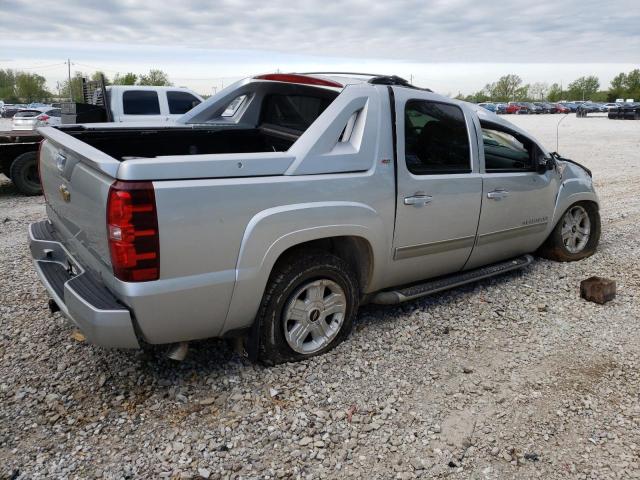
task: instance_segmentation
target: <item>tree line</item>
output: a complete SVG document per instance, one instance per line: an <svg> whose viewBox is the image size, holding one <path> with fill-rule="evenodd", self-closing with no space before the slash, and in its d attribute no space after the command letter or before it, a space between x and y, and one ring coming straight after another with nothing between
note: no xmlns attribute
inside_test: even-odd
<svg viewBox="0 0 640 480"><path fill-rule="evenodd" d="M55 99L71 99L75 101L81 101L83 97L82 88L82 77L98 81L103 74L107 85L137 85L160 86L171 86L172 84L167 74L160 69L152 69L146 74L137 74L130 72L123 75L117 74L110 80L103 72L97 71L89 76L81 72L75 72L70 81L57 82L54 93L47 88L45 77L38 74L9 69L0 69L0 100L10 103L50 102Z"/></svg>
<svg viewBox="0 0 640 480"><path fill-rule="evenodd" d="M635 69L628 73L621 73L614 77L608 90L600 90L600 82L596 76L583 76L571 82L565 87L558 83L549 84L540 82L525 84L520 76L513 74L509 74L501 77L495 82L486 84L484 88L470 95L457 94L456 98L476 103L491 101L503 102L512 101L545 101L556 102L561 100L576 101L580 100L603 101L612 102L619 98L640 100L640 69Z"/></svg>

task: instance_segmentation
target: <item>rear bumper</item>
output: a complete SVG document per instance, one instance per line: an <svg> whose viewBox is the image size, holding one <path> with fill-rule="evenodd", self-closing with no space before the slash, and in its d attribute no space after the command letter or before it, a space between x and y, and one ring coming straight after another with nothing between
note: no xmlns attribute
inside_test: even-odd
<svg viewBox="0 0 640 480"><path fill-rule="evenodd" d="M90 342L106 347L125 348L140 348L134 327L130 311L116 300L109 290L93 275L82 267L56 238L53 226L46 220L29 225L29 244L36 271L51 297L55 300L64 315L77 325Z"/></svg>

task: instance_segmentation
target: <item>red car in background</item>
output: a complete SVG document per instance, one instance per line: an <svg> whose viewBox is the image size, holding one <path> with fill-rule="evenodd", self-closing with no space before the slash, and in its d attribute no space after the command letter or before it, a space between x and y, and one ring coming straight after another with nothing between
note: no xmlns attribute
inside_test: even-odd
<svg viewBox="0 0 640 480"><path fill-rule="evenodd" d="M506 113L509 114L515 114L519 111L521 107L515 102L509 102L507 105L506 109Z"/></svg>
<svg viewBox="0 0 640 480"><path fill-rule="evenodd" d="M557 113L564 113L562 114L570 113L571 111L568 107L562 104L558 103L559 104L555 104Z"/></svg>

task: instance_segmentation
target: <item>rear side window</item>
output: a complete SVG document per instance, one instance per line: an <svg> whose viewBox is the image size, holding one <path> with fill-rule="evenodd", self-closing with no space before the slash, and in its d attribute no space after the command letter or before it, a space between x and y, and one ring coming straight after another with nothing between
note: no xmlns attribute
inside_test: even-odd
<svg viewBox="0 0 640 480"><path fill-rule="evenodd" d="M441 174L450 173L471 173L471 162L469 141L466 124L462 110L458 106L420 100L411 100L406 103L405 110L405 161L410 172L417 175Z"/></svg>
<svg viewBox="0 0 640 480"><path fill-rule="evenodd" d="M333 99L304 95L271 94L264 99L262 122L298 131L305 131L329 105Z"/></svg>
<svg viewBox="0 0 640 480"><path fill-rule="evenodd" d="M183 114L190 110L201 103L199 99L188 92L176 91L167 91L167 97L170 114Z"/></svg>
<svg viewBox="0 0 640 480"><path fill-rule="evenodd" d="M160 107L157 92L153 91L137 90L131 90L123 93L123 108L124 114L135 115L156 115L160 114Z"/></svg>
<svg viewBox="0 0 640 480"><path fill-rule="evenodd" d="M532 153L531 155L532 145L524 143L513 135L504 131L482 126L483 145L485 158L485 171L490 172L513 171L524 171L533 169Z"/></svg>

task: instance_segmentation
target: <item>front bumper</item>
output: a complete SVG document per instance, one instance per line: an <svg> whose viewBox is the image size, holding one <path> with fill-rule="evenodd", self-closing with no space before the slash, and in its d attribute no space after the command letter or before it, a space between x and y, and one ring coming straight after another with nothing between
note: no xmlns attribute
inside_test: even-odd
<svg viewBox="0 0 640 480"><path fill-rule="evenodd" d="M86 270L74 259L61 242L56 239L55 231L51 223L46 220L29 225L29 245L36 270L48 293L55 301L64 315L77 325L90 342L106 347L125 348L136 348L140 347L133 325L131 314L92 273Z"/></svg>

